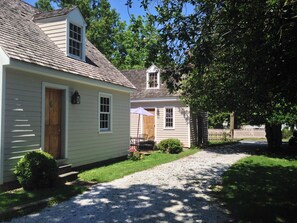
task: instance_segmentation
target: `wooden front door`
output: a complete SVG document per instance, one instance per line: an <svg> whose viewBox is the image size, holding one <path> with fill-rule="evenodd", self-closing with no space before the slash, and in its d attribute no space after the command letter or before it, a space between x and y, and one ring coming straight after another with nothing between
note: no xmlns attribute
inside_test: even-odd
<svg viewBox="0 0 297 223"><path fill-rule="evenodd" d="M155 116L143 116L143 132L147 137L148 140L154 140L155 136ZM155 109L146 109L146 110L154 115L155 115Z"/></svg>
<svg viewBox="0 0 297 223"><path fill-rule="evenodd" d="M45 134L44 147L44 151L49 153L50 154L56 159L57 159L61 158L61 128L62 106L62 90L52 89L46 89L45 102Z"/></svg>

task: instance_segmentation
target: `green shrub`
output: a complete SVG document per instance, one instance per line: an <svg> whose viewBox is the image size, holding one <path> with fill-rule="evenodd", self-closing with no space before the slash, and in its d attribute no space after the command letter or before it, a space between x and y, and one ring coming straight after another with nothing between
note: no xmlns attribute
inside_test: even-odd
<svg viewBox="0 0 297 223"><path fill-rule="evenodd" d="M292 131L291 132L288 128L284 128L282 131L282 138L285 139L292 137L293 134Z"/></svg>
<svg viewBox="0 0 297 223"><path fill-rule="evenodd" d="M56 181L58 176L58 168L56 162L51 155L45 152L39 151L33 151L28 153L22 158L18 162L15 168L14 172L16 175L18 180L22 187L26 190L30 190L49 187L52 187Z"/></svg>
<svg viewBox="0 0 297 223"><path fill-rule="evenodd" d="M157 147L158 149L159 150L163 152L167 152L171 154L177 154L181 152L182 152L183 148L182 144L179 139L167 139L160 141L160 142Z"/></svg>

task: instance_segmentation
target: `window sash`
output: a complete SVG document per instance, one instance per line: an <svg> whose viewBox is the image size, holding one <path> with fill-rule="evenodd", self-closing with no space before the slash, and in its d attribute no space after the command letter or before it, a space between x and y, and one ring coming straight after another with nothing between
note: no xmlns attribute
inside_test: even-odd
<svg viewBox="0 0 297 223"><path fill-rule="evenodd" d="M165 108L165 128L174 128L174 109L172 108Z"/></svg>
<svg viewBox="0 0 297 223"><path fill-rule="evenodd" d="M157 88L158 86L158 72L150 72L152 73L148 73L148 87L151 88Z"/></svg>
<svg viewBox="0 0 297 223"><path fill-rule="evenodd" d="M99 97L99 131L106 132L111 131L111 96L101 95Z"/></svg>
<svg viewBox="0 0 297 223"><path fill-rule="evenodd" d="M72 55L76 56L81 57L82 53L82 28L71 23L69 23L69 53Z"/></svg>

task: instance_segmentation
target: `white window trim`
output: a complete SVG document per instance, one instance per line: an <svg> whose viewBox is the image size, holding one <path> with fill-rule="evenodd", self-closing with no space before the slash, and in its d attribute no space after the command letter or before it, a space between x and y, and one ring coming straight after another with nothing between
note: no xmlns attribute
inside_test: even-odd
<svg viewBox="0 0 297 223"><path fill-rule="evenodd" d="M164 125L164 129L175 129L175 107L164 107L163 114ZM166 127L166 109L172 109L173 111L173 126L171 127Z"/></svg>
<svg viewBox="0 0 297 223"><path fill-rule="evenodd" d="M146 89L159 89L160 87L160 71L147 71L146 74ZM149 87L149 75L150 73L154 73L157 72L157 87Z"/></svg>
<svg viewBox="0 0 297 223"><path fill-rule="evenodd" d="M66 51L68 56L72 58L80 60L85 61L85 49L86 51L85 42L85 25L82 26L82 25L76 23L76 22L69 20L68 19L67 24L66 41ZM70 28L70 23L81 28L81 57L75 55L70 53L69 51L69 47L70 41L69 42Z"/></svg>
<svg viewBox="0 0 297 223"><path fill-rule="evenodd" d="M63 105L65 109L62 111L62 115L65 117L64 124L63 129L64 127L64 138L61 139L64 140L64 148L61 148L62 152L64 149L64 153L62 159L67 159L68 157L68 117L69 97L69 90L68 86L57 84L50 83L46 82L42 82L42 106L41 135L41 150L44 151L44 144L45 138L44 140L45 134L45 100L46 88L56 89L63 90L65 91L64 98L65 104Z"/></svg>
<svg viewBox="0 0 297 223"><path fill-rule="evenodd" d="M98 127L98 133L103 134L107 134L112 133L113 127L113 101L112 94L101 92L99 92L98 95L98 121L97 119ZM101 97L109 97L110 99L110 130L106 131L101 130L100 127L100 113L101 101Z"/></svg>

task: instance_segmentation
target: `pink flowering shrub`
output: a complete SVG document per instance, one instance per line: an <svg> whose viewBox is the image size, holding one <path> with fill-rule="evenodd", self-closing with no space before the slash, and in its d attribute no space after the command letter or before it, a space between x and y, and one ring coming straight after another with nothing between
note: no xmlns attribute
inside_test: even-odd
<svg viewBox="0 0 297 223"><path fill-rule="evenodd" d="M135 161L143 159L143 157L142 153L141 153L134 147L130 147L128 155L128 159Z"/></svg>

